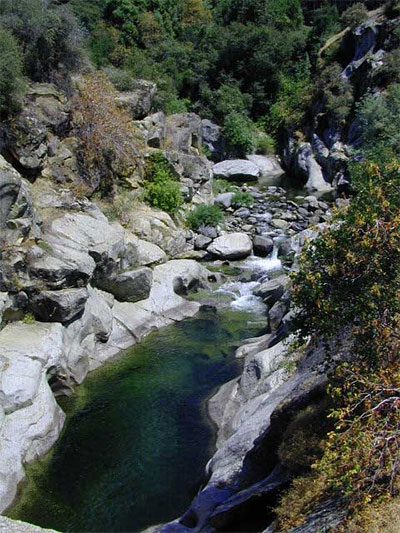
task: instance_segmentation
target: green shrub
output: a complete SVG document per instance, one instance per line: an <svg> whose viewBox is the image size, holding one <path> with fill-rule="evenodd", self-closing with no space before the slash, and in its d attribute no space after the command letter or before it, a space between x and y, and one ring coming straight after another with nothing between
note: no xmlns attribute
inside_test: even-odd
<svg viewBox="0 0 400 533"><path fill-rule="evenodd" d="M224 123L223 132L227 142L231 150L241 156L251 153L254 149L254 124L249 118L241 114L235 112L227 116Z"/></svg>
<svg viewBox="0 0 400 533"><path fill-rule="evenodd" d="M228 181L223 179L217 179L213 181L213 190L214 194L219 194L227 192L236 192L238 189L238 187L232 184Z"/></svg>
<svg viewBox="0 0 400 533"><path fill-rule="evenodd" d="M117 90L123 92L131 91L134 87L135 81L133 77L126 71L113 67L107 67L103 69L108 78Z"/></svg>
<svg viewBox="0 0 400 533"><path fill-rule="evenodd" d="M187 217L187 222L190 228L194 230L198 230L201 226L210 226L215 227L223 221L224 217L222 210L218 206L212 205L204 205L204 204L196 207Z"/></svg>
<svg viewBox="0 0 400 533"><path fill-rule="evenodd" d="M333 118L339 122L344 122L347 118L351 110L354 101L352 85L341 76L343 69L339 63L333 63L325 68L321 73L317 83L318 88L323 100L325 103L325 110L332 115Z"/></svg>
<svg viewBox="0 0 400 533"><path fill-rule="evenodd" d="M384 154L391 150L394 155L400 156L400 84L394 84L390 86L385 94L375 95L368 95L358 104L356 115L361 128L363 143L363 151L369 154L372 152Z"/></svg>
<svg viewBox="0 0 400 533"><path fill-rule="evenodd" d="M190 99L180 99L173 96L166 99L163 105L163 109L167 115L169 115L188 112L190 108Z"/></svg>
<svg viewBox="0 0 400 533"><path fill-rule="evenodd" d="M16 40L11 33L6 30L0 28L0 47L1 51L0 58L0 114L6 114L13 111L18 107L20 98L23 92L24 88L22 69L23 68L22 53Z"/></svg>
<svg viewBox="0 0 400 533"><path fill-rule="evenodd" d="M178 182L172 179L170 173L163 170L161 170L154 177L152 181L145 184L145 199L149 204L170 214L176 213L183 204L184 202L182 193Z"/></svg>
<svg viewBox="0 0 400 533"><path fill-rule="evenodd" d="M355 28L359 26L363 23L368 19L368 11L363 3L358 3L351 6L346 10L342 13L341 19L342 25L345 27Z"/></svg>
<svg viewBox="0 0 400 533"><path fill-rule="evenodd" d="M232 205L235 207L246 207L250 206L254 204L254 199L250 193L238 191L234 195L232 199Z"/></svg>
<svg viewBox="0 0 400 533"><path fill-rule="evenodd" d="M261 132L257 132L255 138L255 152L258 154L268 155L272 155L276 153L276 143L273 137L265 133Z"/></svg>
<svg viewBox="0 0 400 533"><path fill-rule="evenodd" d="M280 89L276 100L271 107L269 121L272 128L276 132L280 127L295 129L301 125L306 111L311 101L312 95L312 87L308 78L302 78L298 79L287 76L281 76L281 80Z"/></svg>
<svg viewBox="0 0 400 533"><path fill-rule="evenodd" d="M145 200L151 205L165 211L170 214L176 213L183 204L184 201L180 186L173 173L171 165L164 155L160 152L155 152L147 159L145 169Z"/></svg>

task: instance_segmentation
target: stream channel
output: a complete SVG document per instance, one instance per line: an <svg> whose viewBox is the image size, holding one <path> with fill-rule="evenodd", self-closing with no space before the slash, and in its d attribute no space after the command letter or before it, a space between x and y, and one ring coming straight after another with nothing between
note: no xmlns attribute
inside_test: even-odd
<svg viewBox="0 0 400 533"><path fill-rule="evenodd" d="M246 260L247 282L233 277L213 293L194 296L214 301L217 309L212 305L191 319L164 328L151 334L138 345L125 351L122 356L92 373L70 398L58 399L68 418L61 436L49 455L27 468L27 478L17 502L8 514L13 518L65 532L137 532L155 524L169 522L184 512L205 481L205 466L215 450L216 430L207 415L206 400L224 383L240 374L240 364L234 357L235 348L245 339L265 333L266 317L264 304L252 295L256 277L265 275L269 265L276 268L276 257L269 259Z"/></svg>

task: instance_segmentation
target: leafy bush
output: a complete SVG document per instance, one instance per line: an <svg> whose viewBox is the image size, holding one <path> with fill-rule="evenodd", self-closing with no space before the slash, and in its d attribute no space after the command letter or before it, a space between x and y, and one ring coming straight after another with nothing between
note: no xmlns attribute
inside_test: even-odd
<svg viewBox="0 0 400 533"><path fill-rule="evenodd" d="M330 416L335 425L325 444L323 457L315 465L316 478L329 490L348 497L351 507L356 509L382 496L389 497L398 494L400 489L398 462L398 451L400 447L400 436L397 430L400 423L400 362L398 355L400 348L399 336L400 324L400 278L398 266L400 262L400 164L397 159L379 165L371 161L353 168L352 177L356 195L347 210L339 215L330 229L307 247L301 258L299 272L294 275L293 302L300 310L294 323L303 338L309 336L330 339L343 333L351 339L352 364L344 363L337 371L329 390L334 406ZM335 350L340 349L336 337Z"/></svg>
<svg viewBox="0 0 400 533"><path fill-rule="evenodd" d="M153 180L145 184L145 199L149 204L170 214L176 213L183 204L184 202L179 183L172 179L170 173L164 170L160 170L153 178Z"/></svg>
<svg viewBox="0 0 400 533"><path fill-rule="evenodd" d="M113 67L107 67L103 69L103 70L113 85L117 90L122 92L126 91L130 91L134 88L134 84L135 80L127 71L123 70Z"/></svg>
<svg viewBox="0 0 400 533"><path fill-rule="evenodd" d="M250 119L245 116L238 113L231 113L226 119L224 123L223 132L226 140L232 151L242 156L252 152L254 148L254 125Z"/></svg>
<svg viewBox="0 0 400 533"><path fill-rule="evenodd" d="M387 94L373 95L368 95L362 100L358 106L356 115L361 128L363 143L363 150L368 153L372 151L385 153L390 149L394 155L400 156L400 85L394 84L388 87Z"/></svg>
<svg viewBox="0 0 400 533"><path fill-rule="evenodd" d="M342 72L342 67L337 63L333 63L325 68L321 73L317 82L317 84L322 100L325 104L325 110L332 115L335 120L340 123L345 121L351 110L354 101L352 85L341 76Z"/></svg>
<svg viewBox="0 0 400 533"><path fill-rule="evenodd" d="M182 193L180 187L172 170L172 166L166 158L161 152L155 152L149 156L146 162L145 169L145 200L151 205L172 214L177 212L184 202Z"/></svg>
<svg viewBox="0 0 400 533"><path fill-rule="evenodd" d="M80 140L79 161L83 178L93 191L99 190L104 194L109 194L113 192L116 177L131 175L137 170L140 144L139 137L135 130L128 113L116 104L116 91L103 72L86 76L80 86L79 93L74 102L73 117L73 125L75 134Z"/></svg>
<svg viewBox="0 0 400 533"><path fill-rule="evenodd" d="M269 120L271 126L275 131L282 127L286 128L295 129L301 124L308 106L310 104L313 92L312 87L308 78L302 78L298 79L286 76L282 76L281 81L281 87L275 102L271 107Z"/></svg>
<svg viewBox="0 0 400 533"><path fill-rule="evenodd" d="M6 30L0 28L0 47L1 51L0 58L0 114L6 113L10 113L18 107L19 101L24 89L23 75L22 70L23 67L22 54L18 43L11 33Z"/></svg>
<svg viewBox="0 0 400 533"><path fill-rule="evenodd" d="M272 155L276 153L276 143L274 138L266 133L260 132L256 132L255 139L255 152L258 154L268 155Z"/></svg>
<svg viewBox="0 0 400 533"><path fill-rule="evenodd" d="M218 194L226 192L234 192L238 191L238 187L234 185L228 181L223 179L217 179L213 180L213 190L214 194Z"/></svg>
<svg viewBox="0 0 400 533"><path fill-rule="evenodd" d="M203 204L196 207L187 217L187 222L190 228L194 230L198 230L201 226L210 226L215 227L223 221L224 217L222 210L218 206L212 205L207 205Z"/></svg>
<svg viewBox="0 0 400 533"><path fill-rule="evenodd" d="M341 20L343 27L355 28L359 26L363 23L368 19L368 11L363 3L358 3L351 6L346 10L342 13Z"/></svg>
<svg viewBox="0 0 400 533"><path fill-rule="evenodd" d="M234 195L232 199L232 205L235 207L246 207L250 206L254 204L254 199L250 193L238 191Z"/></svg>

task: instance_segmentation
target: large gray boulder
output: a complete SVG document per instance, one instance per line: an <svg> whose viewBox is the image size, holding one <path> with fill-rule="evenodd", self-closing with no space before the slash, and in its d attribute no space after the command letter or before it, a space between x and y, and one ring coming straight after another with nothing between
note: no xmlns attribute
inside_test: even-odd
<svg viewBox="0 0 400 533"><path fill-rule="evenodd" d="M127 241L125 229L118 224L110 224L104 215L99 211L94 210L90 213L68 213L49 222L44 229L42 246L33 246L27 257L29 271L31 278L46 284L48 289L55 289L84 286L91 279L96 269L102 269L109 274L127 269L137 265L138 257L135 243Z"/></svg>
<svg viewBox="0 0 400 533"><path fill-rule="evenodd" d="M261 297L268 306L271 307L281 298L289 284L289 280L288 276L282 275L277 278L267 281L263 283L253 291L255 295Z"/></svg>
<svg viewBox="0 0 400 533"><path fill-rule="evenodd" d="M249 236L244 233L237 232L223 235L215 239L211 245L207 249L208 252L220 258L230 260L241 259L250 255L252 251L252 242Z"/></svg>
<svg viewBox="0 0 400 533"><path fill-rule="evenodd" d="M251 162L255 164L260 170L262 177L268 178L272 178L279 177L285 173L276 157L272 156L267 156L252 154L245 157Z"/></svg>
<svg viewBox="0 0 400 533"><path fill-rule="evenodd" d="M128 111L133 120L137 120L142 119L149 115L153 107L155 98L157 93L157 85L150 81L138 79L134 81L133 89L128 92L123 92L119 94L116 100L119 105Z"/></svg>
<svg viewBox="0 0 400 533"><path fill-rule="evenodd" d="M215 178L221 178L232 181L255 180L261 176L261 170L257 165L250 161L243 159L237 159L235 160L225 160L213 166L213 173Z"/></svg>
<svg viewBox="0 0 400 533"><path fill-rule="evenodd" d="M266 257L273 251L274 245L273 239L267 236L258 235L254 237L253 241L254 253L262 257Z"/></svg>
<svg viewBox="0 0 400 533"><path fill-rule="evenodd" d="M64 289L57 291L43 291L38 294L33 296L30 300L30 306L32 311L37 319L44 322L55 322L66 323L71 321L83 312L87 300L89 296L88 292L86 288L78 289Z"/></svg>
<svg viewBox="0 0 400 533"><path fill-rule="evenodd" d="M146 267L128 271L116 274L112 276L96 279L96 285L101 289L112 294L118 301L125 302L135 302L146 299L149 295L151 290L153 274L151 269Z"/></svg>

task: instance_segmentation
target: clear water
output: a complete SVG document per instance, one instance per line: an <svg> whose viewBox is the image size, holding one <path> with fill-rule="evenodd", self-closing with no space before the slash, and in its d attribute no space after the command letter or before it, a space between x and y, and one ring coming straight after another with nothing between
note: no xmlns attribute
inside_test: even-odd
<svg viewBox="0 0 400 533"><path fill-rule="evenodd" d="M73 397L63 402L68 418L62 435L52 452L44 459L28 469L28 480L16 505L9 514L14 518L62 531L85 532L136 532L154 524L170 521L184 512L204 481L204 468L213 451L215 432L206 415L205 401L217 387L236 376L239 370L233 355L235 347L245 338L261 334L260 315L226 309L218 312L201 313L196 317L153 333L139 345L127 351L124 357L92 373Z"/></svg>

